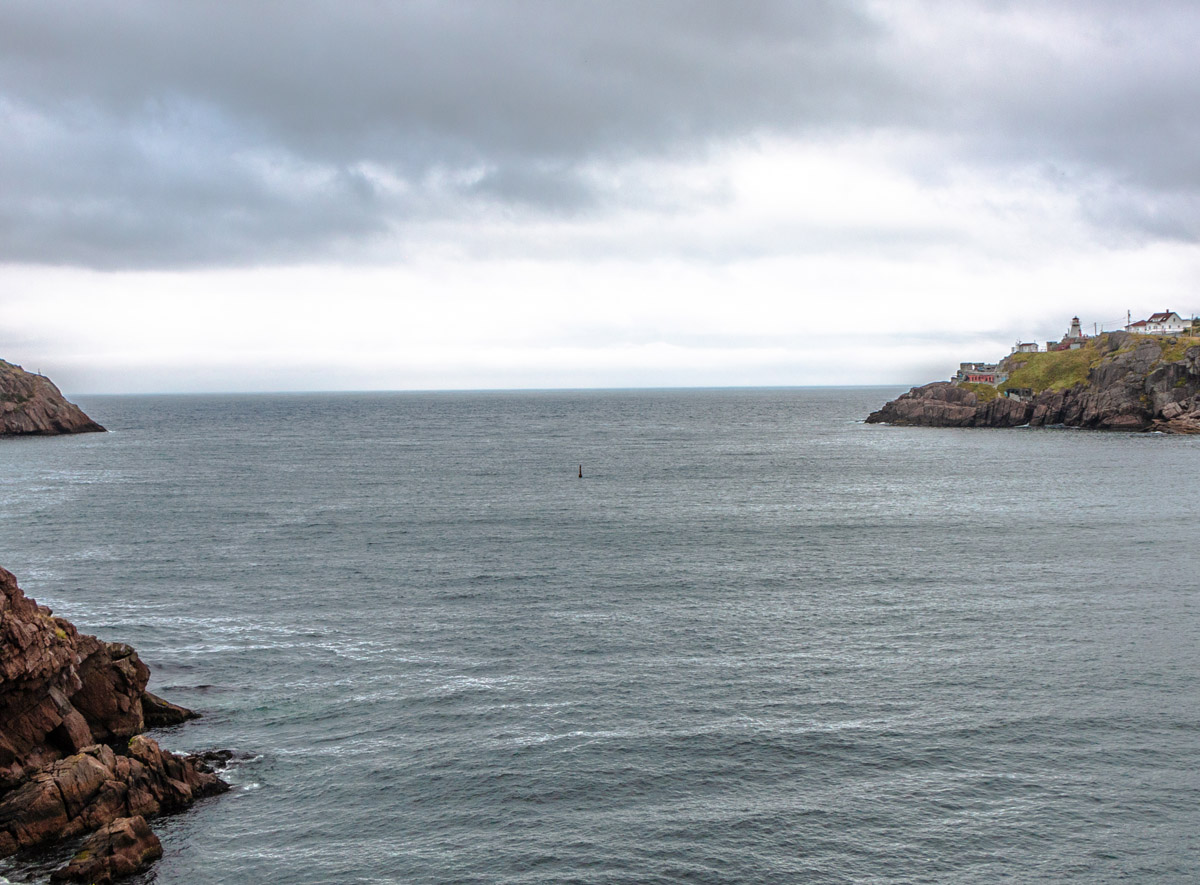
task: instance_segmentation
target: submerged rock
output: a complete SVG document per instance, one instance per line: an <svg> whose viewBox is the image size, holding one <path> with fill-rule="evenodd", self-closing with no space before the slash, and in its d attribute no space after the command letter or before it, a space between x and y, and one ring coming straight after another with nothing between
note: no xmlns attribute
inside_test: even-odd
<svg viewBox="0 0 1200 885"><path fill-rule="evenodd" d="M201 758L175 756L141 733L149 726L179 722L197 715L145 692L150 671L131 647L78 633L73 625L24 595L11 574L0 567L0 856L89 833L120 819L146 817L182 810L199 798L229 789Z"/></svg>
<svg viewBox="0 0 1200 885"><path fill-rule="evenodd" d="M47 435L92 432L102 432L106 429L91 419L77 406L67 401L57 387L47 377L26 372L19 366L0 360L0 435Z"/></svg>

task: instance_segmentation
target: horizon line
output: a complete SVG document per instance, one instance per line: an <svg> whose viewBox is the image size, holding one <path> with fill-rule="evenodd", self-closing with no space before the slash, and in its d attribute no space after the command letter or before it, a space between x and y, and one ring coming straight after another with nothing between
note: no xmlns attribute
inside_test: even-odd
<svg viewBox="0 0 1200 885"><path fill-rule="evenodd" d="M218 390L115 392L72 393L70 397L88 397L227 396L348 395L392 394L544 393L710 391L719 391L875 389L919 386L923 382L907 383L846 384L744 385L658 385L636 386L474 388L405 388Z"/></svg>

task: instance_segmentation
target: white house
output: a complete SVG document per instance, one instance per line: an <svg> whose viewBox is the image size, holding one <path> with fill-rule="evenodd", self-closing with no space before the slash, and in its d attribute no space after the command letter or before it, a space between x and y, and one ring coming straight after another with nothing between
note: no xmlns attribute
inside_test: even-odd
<svg viewBox="0 0 1200 885"><path fill-rule="evenodd" d="M1126 326L1125 331L1134 333L1162 335L1177 335L1189 330L1191 326L1191 320L1182 318L1175 312L1169 310L1152 314L1148 319L1138 321Z"/></svg>

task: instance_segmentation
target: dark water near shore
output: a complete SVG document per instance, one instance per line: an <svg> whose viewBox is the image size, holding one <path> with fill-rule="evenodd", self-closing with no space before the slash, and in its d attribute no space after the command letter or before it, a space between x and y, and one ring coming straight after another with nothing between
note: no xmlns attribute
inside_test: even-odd
<svg viewBox="0 0 1200 885"><path fill-rule="evenodd" d="M236 791L157 825L166 851L156 883L949 882L1192 882L1200 853L1200 614L1195 573L1200 439L1051 430L971 431L889 428L858 423L894 391L716 391L92 398L81 403L114 434L0 442L0 560L30 593L87 631L133 644L154 670L151 689L205 713L205 719L156 736L176 751L228 746L246 760L229 774Z"/></svg>

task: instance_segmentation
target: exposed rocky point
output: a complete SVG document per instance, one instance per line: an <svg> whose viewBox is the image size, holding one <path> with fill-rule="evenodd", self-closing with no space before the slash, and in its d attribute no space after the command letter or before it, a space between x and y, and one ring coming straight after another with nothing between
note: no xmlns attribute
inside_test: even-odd
<svg viewBox="0 0 1200 885"><path fill-rule="evenodd" d="M144 817L139 815L131 818L118 818L102 827L86 839L80 850L69 863L51 874L51 881L85 882L94 885L107 885L117 879L143 871L163 855L161 841L150 829Z"/></svg>
<svg viewBox="0 0 1200 885"><path fill-rule="evenodd" d="M182 810L198 799L229 789L201 757L172 754L141 733L148 727L161 727L181 722L196 715L144 691L150 672L131 647L79 633L73 625L24 595L12 574L0 567L0 857L95 832L106 846L104 863L83 874L87 881L108 881L145 862L150 848L136 820ZM105 831L109 824L132 818L132 822ZM87 857L100 857L94 849Z"/></svg>
<svg viewBox="0 0 1200 885"><path fill-rule="evenodd" d="M1179 349L1183 343L1155 337L1113 331L1088 342L1089 352L1072 359L1087 359L1086 379L1067 385L1060 383L1010 396L980 397L979 385L959 386L952 382L937 382L914 388L870 415L866 422L912 426L969 427L1063 426L1110 430L1200 433L1200 346L1189 346L1176 353L1165 353L1165 348ZM999 366L1016 377L1024 359L1037 358L1058 358L1058 354L1018 354L1009 355Z"/></svg>
<svg viewBox="0 0 1200 885"><path fill-rule="evenodd" d="M47 435L92 432L102 432L106 429L91 419L77 406L67 401L57 387L46 377L24 371L21 367L0 360L0 435Z"/></svg>

